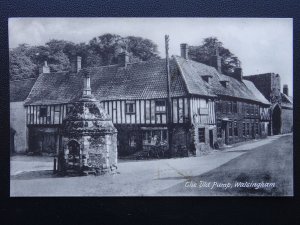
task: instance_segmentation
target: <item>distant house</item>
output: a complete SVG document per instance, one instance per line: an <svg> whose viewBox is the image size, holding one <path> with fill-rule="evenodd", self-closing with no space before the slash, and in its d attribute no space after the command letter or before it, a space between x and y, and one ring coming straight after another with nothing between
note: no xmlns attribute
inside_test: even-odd
<svg viewBox="0 0 300 225"><path fill-rule="evenodd" d="M91 78L92 94L100 101L102 106L111 117L114 124L118 131L118 150L120 156L131 154L141 150L148 150L154 147L168 149L169 139L171 134L172 151L177 155L182 152L186 155L200 155L216 147L216 143L231 143L264 136L261 128L264 124L260 112L268 112L269 103L259 92L251 82L240 80L220 74L216 68L187 59L187 44L181 44L181 57L173 56L170 60L170 75L171 85L170 89L171 109L168 108L167 75L166 59L143 62L129 63L127 53L119 54L119 64L101 67L85 68ZM62 121L72 106L72 102L80 97L83 89L83 82L80 57L71 62L71 71L58 73L44 73L40 75L26 100L27 124L29 136L29 150L35 152L56 153L60 145L59 131ZM171 110L171 119L169 122L167 114ZM245 126L245 136L244 133L244 124L250 124ZM214 108L218 103L218 109Z"/></svg>
<svg viewBox="0 0 300 225"><path fill-rule="evenodd" d="M279 74L271 73L266 73L264 74L260 74L245 76L244 78L248 80L253 82L259 91L263 94L265 98L269 100L271 104L270 109L270 125L268 129L269 135L275 135L279 134L292 132L293 128L293 100L291 96L289 96L288 90L288 86L286 85L283 86L283 94L281 91L281 83Z"/></svg>
<svg viewBox="0 0 300 225"><path fill-rule="evenodd" d="M27 135L27 130L26 115L24 103L25 100L29 94L36 80L35 78L30 78L32 79L20 80L10 81L10 137L10 141L11 153L25 153L28 148Z"/></svg>

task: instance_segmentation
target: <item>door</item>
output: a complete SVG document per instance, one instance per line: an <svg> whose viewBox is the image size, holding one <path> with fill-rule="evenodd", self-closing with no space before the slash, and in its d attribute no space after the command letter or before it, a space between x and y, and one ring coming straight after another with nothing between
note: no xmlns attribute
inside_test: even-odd
<svg viewBox="0 0 300 225"><path fill-rule="evenodd" d="M214 143L213 136L213 130L209 130L209 137L210 147L213 148L214 148L214 144L212 143Z"/></svg>
<svg viewBox="0 0 300 225"><path fill-rule="evenodd" d="M224 131L225 135L224 136L225 140L224 141L227 146L229 144L228 131L228 122L227 121L223 121L222 126L222 134Z"/></svg>

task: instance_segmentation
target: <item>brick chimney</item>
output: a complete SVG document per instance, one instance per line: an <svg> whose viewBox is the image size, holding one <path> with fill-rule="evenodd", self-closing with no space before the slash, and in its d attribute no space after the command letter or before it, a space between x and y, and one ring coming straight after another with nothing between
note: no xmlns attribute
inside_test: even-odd
<svg viewBox="0 0 300 225"><path fill-rule="evenodd" d="M119 52L118 59L118 65L121 67L125 67L126 69L128 62L129 64L129 55L127 51L125 51L120 53Z"/></svg>
<svg viewBox="0 0 300 225"><path fill-rule="evenodd" d="M283 93L288 96L289 96L288 89L288 85L286 84L284 85L283 86Z"/></svg>
<svg viewBox="0 0 300 225"><path fill-rule="evenodd" d="M215 67L218 72L221 73L222 73L221 64L221 57L219 55L219 47L217 47L216 46L215 55L211 57L211 66Z"/></svg>
<svg viewBox="0 0 300 225"><path fill-rule="evenodd" d="M71 69L69 70L73 73L78 73L81 69L81 62L82 58L80 56L76 56L76 57L71 58L70 63Z"/></svg>
<svg viewBox="0 0 300 225"><path fill-rule="evenodd" d="M237 61L237 66L234 70L233 75L234 78L240 81L242 81L243 77L243 71L242 73L241 62L236 58L238 57L234 57Z"/></svg>
<svg viewBox="0 0 300 225"><path fill-rule="evenodd" d="M185 59L188 59L188 44L184 43L180 44L181 53L181 57Z"/></svg>
<svg viewBox="0 0 300 225"><path fill-rule="evenodd" d="M47 66L47 61L44 61L44 65L43 66L39 68L39 73L50 73L50 69L48 65Z"/></svg>

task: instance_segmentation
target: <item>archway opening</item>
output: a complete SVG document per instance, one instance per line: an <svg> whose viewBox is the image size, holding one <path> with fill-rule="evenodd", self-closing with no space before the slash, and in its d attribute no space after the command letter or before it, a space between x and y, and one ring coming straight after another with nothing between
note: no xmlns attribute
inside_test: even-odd
<svg viewBox="0 0 300 225"><path fill-rule="evenodd" d="M80 146L78 142L74 140L72 140L68 142L68 148L69 152L68 155L68 159L69 165L77 166L79 164L80 156Z"/></svg>
<svg viewBox="0 0 300 225"><path fill-rule="evenodd" d="M274 108L273 110L272 117L272 123L273 135L277 135L281 133L281 110L279 106L278 107L278 103Z"/></svg>

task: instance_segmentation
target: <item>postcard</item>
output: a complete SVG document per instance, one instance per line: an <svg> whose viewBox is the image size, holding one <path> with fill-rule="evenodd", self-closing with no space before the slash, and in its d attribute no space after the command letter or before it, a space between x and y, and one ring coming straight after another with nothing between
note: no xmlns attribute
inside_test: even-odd
<svg viewBox="0 0 300 225"><path fill-rule="evenodd" d="M30 18L9 18L10 138L10 193L11 197L28 196L246 196L293 196L293 18L146 18L108 17L90 18L38 17Z"/></svg>

